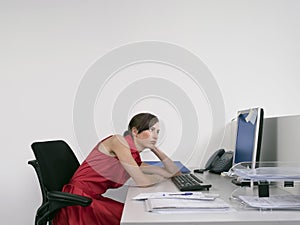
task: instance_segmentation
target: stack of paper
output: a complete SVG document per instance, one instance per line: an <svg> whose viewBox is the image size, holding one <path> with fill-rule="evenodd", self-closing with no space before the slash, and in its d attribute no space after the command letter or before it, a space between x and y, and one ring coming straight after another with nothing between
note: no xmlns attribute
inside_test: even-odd
<svg viewBox="0 0 300 225"><path fill-rule="evenodd" d="M204 194L201 192L158 192L154 193L142 193L132 199L139 200L145 200L146 210L150 212L154 212L183 211L188 211L211 210L228 210L229 206L226 202L219 198L217 194Z"/></svg>
<svg viewBox="0 0 300 225"><path fill-rule="evenodd" d="M239 177L245 179L247 179L255 181L265 180L270 181L287 181L291 181L300 180L300 168L296 167L260 167L258 168L253 169L247 168L238 168L234 170L234 174Z"/></svg>
<svg viewBox="0 0 300 225"><path fill-rule="evenodd" d="M228 209L229 205L222 200L221 199L217 199L212 201L201 200L179 199L147 199L146 201L145 199L146 210L150 212L156 212L168 210L192 211L199 210L221 210Z"/></svg>
<svg viewBox="0 0 300 225"><path fill-rule="evenodd" d="M300 209L300 195L275 195L273 196L267 197L247 196L240 196L238 197L248 205L255 208L268 209Z"/></svg>

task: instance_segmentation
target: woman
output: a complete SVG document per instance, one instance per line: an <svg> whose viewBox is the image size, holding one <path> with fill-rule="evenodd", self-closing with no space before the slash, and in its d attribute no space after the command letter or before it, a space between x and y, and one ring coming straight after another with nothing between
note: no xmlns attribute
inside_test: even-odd
<svg viewBox="0 0 300 225"><path fill-rule="evenodd" d="M124 136L118 135L114 135L110 136L98 143L75 173L69 183L63 187L63 191L89 197L93 199L91 205L86 207L76 206L72 206L61 209L54 219L53 225L73 225L77 224L81 225L85 224L92 225L107 225L120 224L123 207L123 203L101 196L108 188L117 188L123 185L131 177L136 185L142 187L146 187L157 183L167 178L171 177L180 173L178 168L169 157L156 147L159 131L160 131L158 118L150 113L141 113L134 116L131 120L128 126L128 131L124 132ZM149 149L163 162L164 168L148 165L142 162L139 153L147 148Z"/></svg>

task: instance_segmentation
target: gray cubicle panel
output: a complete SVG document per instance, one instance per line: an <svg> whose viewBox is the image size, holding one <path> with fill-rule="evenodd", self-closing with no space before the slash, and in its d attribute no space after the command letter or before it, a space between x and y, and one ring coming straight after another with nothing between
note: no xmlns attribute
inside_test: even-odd
<svg viewBox="0 0 300 225"><path fill-rule="evenodd" d="M260 161L276 161L291 162L300 161L300 115L296 115L294 116L287 116L267 118L264 119L262 144L261 149Z"/></svg>

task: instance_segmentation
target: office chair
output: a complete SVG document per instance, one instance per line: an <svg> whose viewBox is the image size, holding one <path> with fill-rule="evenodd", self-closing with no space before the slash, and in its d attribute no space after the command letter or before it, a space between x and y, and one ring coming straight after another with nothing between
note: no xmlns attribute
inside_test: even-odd
<svg viewBox="0 0 300 225"><path fill-rule="evenodd" d="M79 162L74 153L67 143L61 140L53 140L55 141L34 142L31 146L36 159L27 162L34 167L38 178L42 195L42 203L36 212L35 225L46 225L47 223L52 224L52 220L59 209L69 206L79 205L84 207L90 205L92 201L92 199L82 196L69 193L61 192L63 186L68 183L76 170L79 166Z"/></svg>

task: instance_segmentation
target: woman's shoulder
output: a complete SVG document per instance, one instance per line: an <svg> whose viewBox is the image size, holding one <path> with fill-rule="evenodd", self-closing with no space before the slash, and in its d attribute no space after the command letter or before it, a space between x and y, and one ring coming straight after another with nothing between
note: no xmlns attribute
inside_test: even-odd
<svg viewBox="0 0 300 225"><path fill-rule="evenodd" d="M128 143L125 138L125 137L121 136L123 135L117 134L115 134L110 136L101 142L103 143L102 144L108 147L112 148L118 146L123 146L128 147Z"/></svg>
<svg viewBox="0 0 300 225"><path fill-rule="evenodd" d="M97 147L98 150L103 153L107 155L114 156L115 156L115 149L117 149L121 146L128 146L128 145L125 139L122 135L116 134L115 135L111 135L101 141Z"/></svg>

